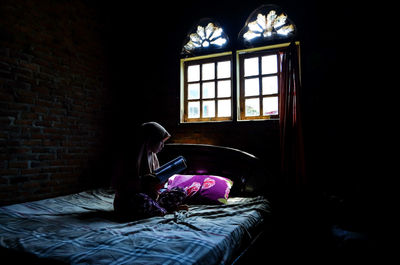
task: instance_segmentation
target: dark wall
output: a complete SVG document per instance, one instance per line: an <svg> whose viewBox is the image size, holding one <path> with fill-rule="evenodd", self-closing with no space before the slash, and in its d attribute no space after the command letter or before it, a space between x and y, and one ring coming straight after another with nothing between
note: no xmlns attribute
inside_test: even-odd
<svg viewBox="0 0 400 265"><path fill-rule="evenodd" d="M379 130L373 121L377 116L374 110L376 96L373 92L381 78L375 59L380 56L376 51L377 38L365 40L376 28L376 24L368 22L373 11L368 6L341 2L301 1L285 1L279 0L272 3L282 7L297 26L301 48L302 83L301 102L303 114L307 169L310 182L328 189L353 189L365 182L365 164L370 164L377 156L373 151L379 144L372 139ZM265 160L266 165L274 173L279 173L279 127L275 121L210 123L200 124L179 124L179 76L180 70L179 61L183 40L190 29L201 17L214 17L224 28L234 46L235 41L249 14L259 6L271 2L250 0L245 2L227 1L200 1L177 4L171 3L126 10L116 9L118 29L114 31L116 44L114 48L123 47L117 53L118 79L122 85L114 91L120 119L139 123L143 121L154 120L163 124L173 135L170 142L208 143L236 147L255 154ZM145 22L154 18L154 26L150 31ZM139 40L127 38L131 34L145 36ZM147 14L146 19L138 19L135 15L141 12ZM130 94L138 98L137 103L132 105ZM125 127L123 121L120 126Z"/></svg>
<svg viewBox="0 0 400 265"><path fill-rule="evenodd" d="M83 1L53 1L49 0L31 1L16 0L11 1L3 0L0 5L0 91L0 204L5 204L54 196L79 191L100 182L105 168L107 129L107 116L111 109L108 91L105 36L103 35L104 21L99 20L99 13L96 8Z"/></svg>
<svg viewBox="0 0 400 265"><path fill-rule="evenodd" d="M190 29L201 17L215 18L224 28L233 44L250 13L262 4L276 4L282 7L297 26L301 48L302 83L301 102L303 113L307 168L309 182L327 189L356 189L374 182L365 176L371 169L380 171L376 162L382 129L377 123L381 119L378 88L382 88L382 64L375 63L376 58L382 56L382 50L377 47L381 39L377 34L380 23L370 23L375 10L355 4L336 2L278 0L273 2L251 0L245 1L203 1L131 3L124 1L67 0L11 1L5 0L0 3L0 121L1 128L0 135L0 198L4 203L39 198L76 191L93 184L93 179L107 180L112 153L127 147L135 136L134 127L146 121L153 120L162 123L173 135L170 142L181 142L215 144L239 148L259 156L274 175L279 173L279 124L273 121L190 124L179 124L180 54L184 38Z"/></svg>

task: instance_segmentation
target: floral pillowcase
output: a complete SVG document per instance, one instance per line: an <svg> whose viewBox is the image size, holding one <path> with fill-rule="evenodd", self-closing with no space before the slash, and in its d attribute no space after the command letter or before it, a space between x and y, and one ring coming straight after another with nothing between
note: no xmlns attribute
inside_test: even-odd
<svg viewBox="0 0 400 265"><path fill-rule="evenodd" d="M169 178L167 185L167 189L171 189L175 187L179 187L184 189L187 194L187 203L203 203L222 204L226 204L229 197L230 190L233 184L233 182L229 179L224 177L211 175L174 175Z"/></svg>

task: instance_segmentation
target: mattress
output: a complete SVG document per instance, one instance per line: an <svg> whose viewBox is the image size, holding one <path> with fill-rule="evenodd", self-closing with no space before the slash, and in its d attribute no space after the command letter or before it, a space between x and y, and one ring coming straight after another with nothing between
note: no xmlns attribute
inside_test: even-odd
<svg viewBox="0 0 400 265"><path fill-rule="evenodd" d="M36 201L0 207L0 244L2 248L29 253L37 257L60 261L70 264L205 264L226 264L230 262L235 253L252 239L254 232L263 224L270 214L270 206L268 200L261 196L248 198L240 197L229 198L228 203L223 205L191 205L189 211L180 211L160 217L156 217L130 222L121 222L114 218L113 211L114 191L106 189L95 189L74 194Z"/></svg>

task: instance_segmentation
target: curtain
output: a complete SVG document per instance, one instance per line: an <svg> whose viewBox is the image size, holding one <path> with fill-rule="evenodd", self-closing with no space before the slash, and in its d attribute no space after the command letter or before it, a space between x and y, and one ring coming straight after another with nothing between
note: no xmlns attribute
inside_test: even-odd
<svg viewBox="0 0 400 265"><path fill-rule="evenodd" d="M280 53L280 65L281 69L280 82L280 137L281 159L281 170L282 180L288 185L302 185L307 183L306 174L303 131L301 115L300 96L301 85L299 63L299 47L293 42L285 50Z"/></svg>

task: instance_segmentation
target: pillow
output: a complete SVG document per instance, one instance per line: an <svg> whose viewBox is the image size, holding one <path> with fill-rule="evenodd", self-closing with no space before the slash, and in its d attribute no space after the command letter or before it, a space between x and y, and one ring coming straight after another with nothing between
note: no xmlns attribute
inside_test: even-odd
<svg viewBox="0 0 400 265"><path fill-rule="evenodd" d="M187 202L189 203L226 204L229 197L230 190L233 184L233 181L227 178L219 176L209 175L181 175L177 174L170 177L167 184L167 189L171 189L175 187L179 187L184 189L187 194Z"/></svg>

